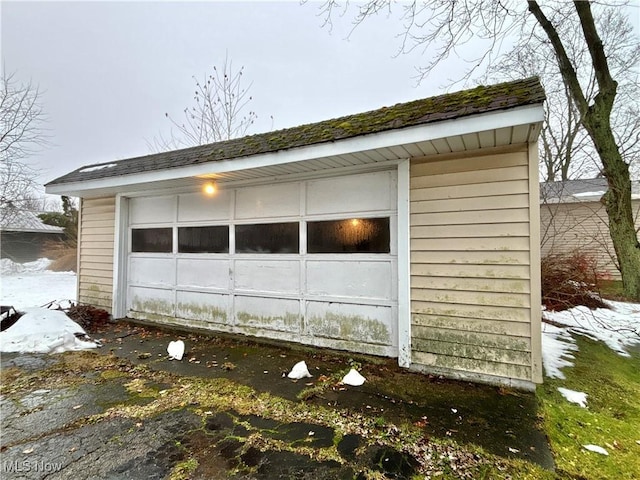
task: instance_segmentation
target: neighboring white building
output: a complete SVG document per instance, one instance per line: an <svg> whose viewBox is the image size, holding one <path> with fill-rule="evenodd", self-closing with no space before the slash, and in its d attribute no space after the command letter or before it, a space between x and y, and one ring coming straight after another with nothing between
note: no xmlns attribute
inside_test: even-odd
<svg viewBox="0 0 640 480"><path fill-rule="evenodd" d="M541 251L543 256L552 253L567 253L577 250L593 257L596 261L600 271L611 278L619 280L621 277L608 227L608 217L604 206L600 200L608 188L607 180L602 178L542 183L540 188L541 216ZM640 181L632 181L632 207L636 231L640 231Z"/></svg>
<svg viewBox="0 0 640 480"><path fill-rule="evenodd" d="M49 183L46 192L80 197L79 300L109 309L116 318L127 316L166 325L189 326L398 358L400 366L461 378L528 388L542 381L540 324L538 136L543 118L544 91L535 78L424 99L317 123L191 148L83 167ZM211 181L215 183L215 193L202 191Z"/></svg>

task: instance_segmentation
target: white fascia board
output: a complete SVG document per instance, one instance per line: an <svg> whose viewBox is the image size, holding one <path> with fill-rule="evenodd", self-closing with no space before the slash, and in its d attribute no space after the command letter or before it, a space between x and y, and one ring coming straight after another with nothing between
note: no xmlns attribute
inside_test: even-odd
<svg viewBox="0 0 640 480"><path fill-rule="evenodd" d="M116 189L123 192L129 187L137 184L200 176L284 164L389 147L426 141L512 126L543 122L544 112L541 103L516 108L452 119L428 124L322 143L318 144L250 156L154 171L70 183L49 185L45 189L46 193L55 194L63 194L71 192L79 196L84 192L100 189Z"/></svg>

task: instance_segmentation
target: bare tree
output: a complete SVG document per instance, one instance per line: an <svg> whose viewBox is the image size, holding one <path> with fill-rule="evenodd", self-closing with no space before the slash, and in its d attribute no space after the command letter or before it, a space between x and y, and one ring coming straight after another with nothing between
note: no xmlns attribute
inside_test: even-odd
<svg viewBox="0 0 640 480"><path fill-rule="evenodd" d="M609 220L609 228L622 276L625 294L640 301L640 245L634 228L631 201L631 185L629 165L622 157L623 150L612 128L612 122L619 84L616 75L616 65L608 60L610 53L600 34L590 2L577 0L573 2L554 2L541 6L536 0L520 1L470 0L462 2L453 0L433 0L425 3L414 1L401 4L397 7L403 9L403 26L400 34L403 52L420 48L428 55L427 64L418 71L424 79L434 68L452 55L462 46L471 42L485 46L473 60L463 78L468 78L495 62L500 55L502 43L510 36L524 39L538 35L549 45L557 63L562 80L579 116L580 120L595 148L602 172L607 179L609 188L603 199ZM355 27L376 13L388 11L396 5L389 0L370 0L358 4L354 22ZM349 5L329 0L320 7L328 24L335 12L345 12ZM574 52L566 35L578 35L579 44L588 46ZM583 79L594 79L593 98L588 95L589 90ZM575 57L581 52L585 52L583 58ZM637 45L639 40L635 37L632 42Z"/></svg>
<svg viewBox="0 0 640 480"><path fill-rule="evenodd" d="M544 33L535 31L530 34L520 38L513 48L497 62L490 66L483 77L483 81L497 78L511 80L535 75L540 77L546 91L545 118L540 137L541 172L546 181L567 180L571 178L594 177L600 174L602 168L596 151L588 134L582 125L580 114L562 77L552 48ZM611 124L624 160L640 174L639 146L640 130L640 81L637 72L640 61L640 46L627 16L618 8L598 8L599 13L595 18L598 30L607 49L608 60L611 66L612 74L618 81L618 90L612 114ZM589 61L588 48L580 34L580 26L567 21L562 24L563 39L572 59L579 64ZM592 103L597 93L597 82L593 70L576 69L579 74L588 74L591 78L580 78L587 100Z"/></svg>
<svg viewBox="0 0 640 480"><path fill-rule="evenodd" d="M161 136L154 138L153 142L147 142L149 147L155 151L161 151L207 144L244 136L257 117L256 113L247 108L252 99L249 93L252 83L244 87L243 82L244 67L234 70L232 61L225 57L224 62L220 67L214 65L212 74L205 74L200 81L194 75L195 87L193 99L195 104L183 110L183 116L180 120L172 117L169 113L165 113L166 118L171 122L172 128L169 139Z"/></svg>
<svg viewBox="0 0 640 480"><path fill-rule="evenodd" d="M38 87L30 83L20 83L16 81L14 73L10 74L3 72L0 87L0 221L7 222L21 210L29 209L33 206L35 195L33 191L37 171L27 163L29 157L48 144L48 135L44 126L46 119L40 101L41 93Z"/></svg>

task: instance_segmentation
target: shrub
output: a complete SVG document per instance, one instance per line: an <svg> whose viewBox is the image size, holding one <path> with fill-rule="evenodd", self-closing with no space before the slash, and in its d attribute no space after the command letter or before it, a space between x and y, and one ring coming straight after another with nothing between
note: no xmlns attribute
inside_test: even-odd
<svg viewBox="0 0 640 480"><path fill-rule="evenodd" d="M75 243L50 241L45 243L43 251L43 255L47 258L51 259L52 261L48 268L51 271L77 271L77 251Z"/></svg>
<svg viewBox="0 0 640 480"><path fill-rule="evenodd" d="M600 272L595 258L578 250L567 253L550 254L541 259L541 273L542 303L549 310L559 311L582 305L592 309L597 308L608 308L597 292L598 281L604 276Z"/></svg>
<svg viewBox="0 0 640 480"><path fill-rule="evenodd" d="M69 317L81 326L86 330L92 332L110 323L111 317L109 313L102 309L87 305L74 304L69 308L66 311L67 316Z"/></svg>

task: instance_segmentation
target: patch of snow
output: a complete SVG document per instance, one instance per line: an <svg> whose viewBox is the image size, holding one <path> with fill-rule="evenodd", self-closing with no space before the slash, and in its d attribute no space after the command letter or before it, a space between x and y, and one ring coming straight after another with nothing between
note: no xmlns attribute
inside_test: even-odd
<svg viewBox="0 0 640 480"><path fill-rule="evenodd" d="M586 445L582 445L586 450L608 456L609 455L607 451L603 448L599 446L590 444Z"/></svg>
<svg viewBox="0 0 640 480"><path fill-rule="evenodd" d="M612 350L623 356L629 356L626 348L636 343L640 343L640 304L617 302L605 300L605 303L609 305L610 309L599 309L591 310L583 305L561 312L543 311L543 318L557 324L567 326L570 332L580 334L596 340L604 341Z"/></svg>
<svg viewBox="0 0 640 480"><path fill-rule="evenodd" d="M78 171L81 173L86 173L100 170L117 166L117 164L115 163L111 163L107 164L104 164L86 167Z"/></svg>
<svg viewBox="0 0 640 480"><path fill-rule="evenodd" d="M543 365L547 377L565 379L561 369L568 366L573 366L574 353L578 349L572 334L579 334L603 342L614 351L623 356L630 356L626 348L640 342L640 304L617 302L605 300L610 309L606 308L591 310L583 306L560 312L549 311L543 308L542 315L544 320L552 322L553 324L542 322L542 349ZM559 386L558 391L569 401L586 408L587 393L574 391ZM584 448L604 455L609 454L601 447L593 445L585 445Z"/></svg>
<svg viewBox="0 0 640 480"><path fill-rule="evenodd" d="M13 325L4 331L0 332L0 352L14 352L23 353L27 352L42 353L60 353L66 351L73 351L97 348L97 344L90 340L85 340L81 338L88 338L84 329L61 311L41 308L26 309L23 316Z"/></svg>
<svg viewBox="0 0 640 480"><path fill-rule="evenodd" d="M558 390L566 400L572 403L575 403L584 408L588 407L586 404L587 394L583 392L579 392L561 387L558 387Z"/></svg>
<svg viewBox="0 0 640 480"><path fill-rule="evenodd" d="M0 271L3 276L24 273L34 273L46 271L52 261L44 257L32 262L22 263L17 263L7 258L0 259Z"/></svg>
<svg viewBox="0 0 640 480"><path fill-rule="evenodd" d="M300 361L294 365L292 369L287 376L288 378L293 379L299 379L307 377L312 377L308 369L305 361Z"/></svg>
<svg viewBox="0 0 640 480"><path fill-rule="evenodd" d="M542 354L543 364L547 377L563 379L566 378L560 369L567 366L572 366L574 357L571 352L577 351L577 347L573 338L567 328L563 328L542 322Z"/></svg>
<svg viewBox="0 0 640 480"><path fill-rule="evenodd" d="M361 386L367 380L359 372L352 368L343 378L341 383L352 386Z"/></svg>
<svg viewBox="0 0 640 480"><path fill-rule="evenodd" d="M170 341L167 350L170 360L182 360L184 354L185 348L185 344L181 339L176 341Z"/></svg>
<svg viewBox="0 0 640 480"><path fill-rule="evenodd" d="M42 306L54 300L76 300L76 274L72 272L47 272L29 273L8 276L2 275L2 286L0 294L0 304L13 306L20 311L30 307Z"/></svg>
<svg viewBox="0 0 640 480"><path fill-rule="evenodd" d="M595 191L591 192L586 192L574 193L573 196L576 197L589 197L598 198L602 197L605 193L605 191Z"/></svg>

